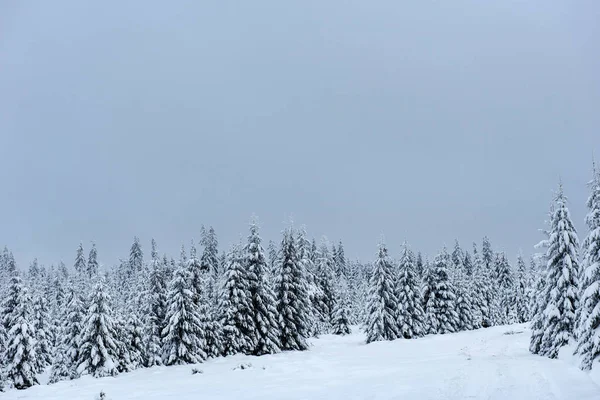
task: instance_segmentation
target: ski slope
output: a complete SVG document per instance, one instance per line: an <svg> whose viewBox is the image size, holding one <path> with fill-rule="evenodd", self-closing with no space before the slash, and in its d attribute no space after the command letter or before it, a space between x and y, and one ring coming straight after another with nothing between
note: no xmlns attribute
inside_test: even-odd
<svg viewBox="0 0 600 400"><path fill-rule="evenodd" d="M554 360L532 355L528 351L529 332L525 325L512 325L447 335L429 336L421 339L365 344L363 333L357 333L344 337L327 335L313 341L312 350L305 352L292 352L260 357L236 356L212 360L196 366L204 373L192 375L192 366L160 367L139 370L113 378L94 379L89 377L48 386L43 384L23 391L13 390L0 395L3 400L22 400L35 399L54 400L95 399L102 389L110 400L140 399L147 400L225 400L350 399L370 400L399 399L422 399L559 400L600 400L600 388L588 375L566 361ZM248 363L253 365L246 369L235 368ZM506 335L510 331L522 333Z"/></svg>

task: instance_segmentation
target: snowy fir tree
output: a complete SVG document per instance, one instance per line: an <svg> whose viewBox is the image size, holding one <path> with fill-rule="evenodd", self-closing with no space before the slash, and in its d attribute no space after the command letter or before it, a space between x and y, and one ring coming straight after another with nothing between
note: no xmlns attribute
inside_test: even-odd
<svg viewBox="0 0 600 400"><path fill-rule="evenodd" d="M148 288L145 295L146 303L145 313L146 338L145 342L146 364L149 367L162 364L162 340L161 333L165 326L165 322L166 304L167 300L166 295L166 280L165 265L158 255L156 242L153 238L150 246L152 246L150 271Z"/></svg>
<svg viewBox="0 0 600 400"><path fill-rule="evenodd" d="M97 250L95 244L96 243L92 243L92 247L90 251L86 268L86 274L88 278L91 278L95 277L98 273L99 269L99 267L97 259Z"/></svg>
<svg viewBox="0 0 600 400"><path fill-rule="evenodd" d="M7 337L4 356L4 370L7 378L16 389L25 389L38 383L36 376L36 367L38 364L36 353L36 347L35 330L32 322L33 318L31 299L19 276L15 274L11 279L7 304L13 305L9 313L4 315L4 322L8 327Z"/></svg>
<svg viewBox="0 0 600 400"><path fill-rule="evenodd" d="M87 269L83 246L82 243L80 243L76 253L76 257L74 265L74 271L75 269L76 274L81 275L86 273Z"/></svg>
<svg viewBox="0 0 600 400"><path fill-rule="evenodd" d="M280 346L278 318L274 294L267 276L268 268L260 235L257 218L253 218L250 224L250 233L248 237L248 242L244 249L245 260L244 261L244 266L248 274L249 285L251 312L253 323L252 333L254 337L252 341L256 344L251 354L259 355L276 353L280 351Z"/></svg>
<svg viewBox="0 0 600 400"><path fill-rule="evenodd" d="M377 258L374 262L370 282L368 305L368 314L365 329L367 343L386 340L394 340L401 337L398 321L398 299L396 298L395 287L394 269L385 244L381 240L379 247Z"/></svg>
<svg viewBox="0 0 600 400"><path fill-rule="evenodd" d="M222 343L224 355L232 355L238 353L246 353L250 354L256 347L255 338L253 331L254 324L252 312L252 296L250 290L250 282L247 271L244 267L244 260L241 246L236 244L231 249L228 253L225 271L225 280L220 307L222 314L222 320L221 322L223 333Z"/></svg>
<svg viewBox="0 0 600 400"><path fill-rule="evenodd" d="M400 336L407 339L418 337L424 335L424 312L422 306L422 300L417 276L415 270L415 258L405 242L402 249L402 252L398 267L398 278L396 286L397 293L396 296L398 304L398 325Z"/></svg>
<svg viewBox="0 0 600 400"><path fill-rule="evenodd" d="M162 333L163 339L163 364L168 365L174 365L198 363L206 359L207 355L204 350L206 346L204 329L197 305L194 301L193 293L190 287L190 278L188 270L184 265L180 265L170 285L167 300L168 308L166 314L167 323Z"/></svg>
<svg viewBox="0 0 600 400"><path fill-rule="evenodd" d="M448 273L448 266L450 263L450 258L445 248L442 252L436 256L432 266L432 282L426 305L426 322L429 326L430 331L441 334L448 333L452 333L458 331L460 324L459 318L456 309L456 296L454 287L451 283Z"/></svg>
<svg viewBox="0 0 600 400"><path fill-rule="evenodd" d="M581 368L585 370L591 369L593 364L600 359L600 172L596 170L594 163L593 180L589 183L591 192L587 202L588 212L585 219L589 231L582 245L582 250L581 301L577 336L578 340L577 351L581 358Z"/></svg>
<svg viewBox="0 0 600 400"><path fill-rule="evenodd" d="M44 372L45 368L52 364L52 330L46 296L38 295L35 299L33 307L33 321L36 343L35 350L36 358L35 371L38 373Z"/></svg>
<svg viewBox="0 0 600 400"><path fill-rule="evenodd" d="M336 293L336 302L333 310L332 325L332 333L335 335L346 335L351 333L349 314L349 301L348 286L344 277L339 281Z"/></svg>
<svg viewBox="0 0 600 400"><path fill-rule="evenodd" d="M134 241L131 246L130 251L128 265L130 275L131 274L136 274L142 271L144 263L143 262L143 253L140 242L138 236L134 237Z"/></svg>
<svg viewBox="0 0 600 400"><path fill-rule="evenodd" d="M498 253L495 258L494 263L494 277L497 284L498 296L498 302L500 309L500 319L497 323L505 324L514 323L510 316L514 314L515 297L514 284L515 286L512 270L504 253Z"/></svg>
<svg viewBox="0 0 600 400"><path fill-rule="evenodd" d="M517 267L516 280L514 286L514 304L513 308L515 313L516 321L514 322L522 323L528 321L528 303L527 299L528 285L529 287L527 269L522 254L519 254L517 258Z"/></svg>
<svg viewBox="0 0 600 400"><path fill-rule="evenodd" d="M330 330L331 324L332 311L334 306L335 298L334 286L335 284L335 269L334 260L329 248L327 239L323 238L318 251L316 270L316 281L318 289L318 297L316 304L318 313L317 332L324 333Z"/></svg>
<svg viewBox="0 0 600 400"><path fill-rule="evenodd" d="M204 249L201 258L201 268L205 271L216 275L220 274L219 270L219 266L218 241L215 231L211 225L207 231L203 226L201 230L201 242L200 242Z"/></svg>
<svg viewBox="0 0 600 400"><path fill-rule="evenodd" d="M105 291L104 280L101 278L96 285L90 298L88 311L82 325L79 342L80 347L77 370L77 373L81 375L91 375L95 377L115 376L118 372L117 369L119 360L118 358L117 343L118 339L113 320L113 316L110 306L110 299Z"/></svg>
<svg viewBox="0 0 600 400"><path fill-rule="evenodd" d="M543 320L543 334L539 354L552 358L556 358L561 347L567 344L574 337L575 317L575 310L578 304L578 276L579 272L578 255L579 244L575 228L572 223L561 183L555 201L555 206L550 235L547 256L546 292L548 301L544 311Z"/></svg>
<svg viewBox="0 0 600 400"><path fill-rule="evenodd" d="M279 316L281 350L308 350L307 340L310 323L309 319L310 315L306 275L302 268L302 264L299 259L293 231L290 227L284 231L278 263L278 272L275 285L277 309Z"/></svg>

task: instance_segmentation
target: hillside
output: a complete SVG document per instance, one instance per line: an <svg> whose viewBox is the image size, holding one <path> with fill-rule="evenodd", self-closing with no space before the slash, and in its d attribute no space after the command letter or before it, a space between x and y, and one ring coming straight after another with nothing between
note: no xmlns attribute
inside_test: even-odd
<svg viewBox="0 0 600 400"><path fill-rule="evenodd" d="M511 325L454 334L429 336L421 339L364 344L364 334L356 332L346 337L327 335L313 341L310 351L284 353L260 357L238 356L215 359L196 366L160 367L139 370L112 378L94 379L90 377L49 385L39 385L23 391L12 390L2 395L3 400L25 400L34 399L57 400L94 400L102 389L110 400L142 399L146 400L251 399L271 400L304 399L354 399L358 400L409 399L449 399L533 400L540 399L591 400L600 398L600 388L588 375L566 361L553 360L528 353L529 333L526 325ZM203 370L201 374L191 374L193 367ZM252 364L249 368L239 369L242 364Z"/></svg>

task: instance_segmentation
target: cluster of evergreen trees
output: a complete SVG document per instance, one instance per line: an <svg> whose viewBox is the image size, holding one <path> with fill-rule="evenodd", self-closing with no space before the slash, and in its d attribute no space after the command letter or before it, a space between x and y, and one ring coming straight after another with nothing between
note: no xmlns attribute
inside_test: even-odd
<svg viewBox="0 0 600 400"><path fill-rule="evenodd" d="M593 178L589 185L591 190L587 203L588 211L585 221L589 232L581 245L567 206L567 200L561 184L552 204L549 216L548 227L545 231L546 237L538 246L546 250L539 257L543 266L538 274L534 287L536 301L534 305L530 346L530 352L554 358L558 357L561 348L571 342L577 344L576 353L581 357L581 369L591 369L594 363L600 360L600 174L593 165Z"/></svg>
<svg viewBox="0 0 600 400"><path fill-rule="evenodd" d="M94 243L86 257L82 244L78 247L73 268L61 264L46 268L33 261L26 273L18 270L13 256L6 248L0 256L0 352L2 356L0 383L22 389L37 383L37 374L50 368L50 383L86 375L110 376L144 367L198 363L209 358L236 354L263 355L288 350L306 350L309 338L325 333L349 334L351 325L362 324L368 342L417 338L427 334L442 334L502 324L532 320L531 351L556 358L559 348L576 337L584 368L590 368L600 353L600 178L595 172L586 221L591 231L580 248L561 188L553 204L547 238L539 245L547 250L533 258L528 266L520 255L513 269L504 253L494 251L488 237L469 251L456 242L451 252L444 248L430 261L404 244L398 258L392 258L382 240L374 263L347 262L341 242L332 246L324 239L320 245L303 230L286 228L278 245L270 241L265 251L256 220L251 222L247 240L233 245L227 252L219 252L215 230L202 228L199 255L194 241L187 252L183 245L178 260L160 254L153 239L149 259L145 259L139 239L135 238L128 257L112 268L100 268Z"/></svg>

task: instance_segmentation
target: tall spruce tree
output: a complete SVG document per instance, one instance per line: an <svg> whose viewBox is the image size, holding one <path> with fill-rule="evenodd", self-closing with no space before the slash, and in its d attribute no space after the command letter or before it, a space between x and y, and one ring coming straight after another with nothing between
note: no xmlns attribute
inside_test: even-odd
<svg viewBox="0 0 600 400"><path fill-rule="evenodd" d="M422 300L418 282L418 278L415 271L415 257L408 247L407 243L404 243L401 256L398 267L398 280L396 285L398 306L398 323L400 336L407 339L418 337L424 335L424 312L422 306Z"/></svg>
<svg viewBox="0 0 600 400"><path fill-rule="evenodd" d="M166 315L167 324L163 331L163 361L165 365L175 365L196 363L201 362L207 358L205 351L205 334L202 324L202 318L199 313L198 307L194 301L193 293L190 287L190 278L188 270L183 264L179 266L170 285L167 299L168 307Z"/></svg>
<svg viewBox="0 0 600 400"><path fill-rule="evenodd" d="M528 304L527 300L528 280L527 269L522 254L519 254L517 258L517 270L516 279L514 287L515 288L514 299L514 307L516 319L516 322L521 323L528 321Z"/></svg>
<svg viewBox="0 0 600 400"><path fill-rule="evenodd" d="M330 330L331 324L332 311L335 303L335 269L334 260L329 248L327 239L323 237L318 253L316 272L319 298L317 302L319 316L319 333L324 333Z"/></svg>
<svg viewBox="0 0 600 400"><path fill-rule="evenodd" d="M227 254L227 258L225 272L225 281L221 300L220 309L222 313L222 319L221 323L223 331L223 351L224 355L232 355L238 353L250 353L256 348L255 337L253 331L254 324L252 310L252 296L250 290L250 284L248 275L248 271L244 268L244 260L241 245L235 244Z"/></svg>
<svg viewBox="0 0 600 400"><path fill-rule="evenodd" d="M373 265L373 269L370 280L369 297L367 308L368 312L365 330L367 343L385 340L395 340L401 336L398 320L398 301L395 291L395 282L392 261L388 255L388 251L383 241L380 241L377 258Z"/></svg>
<svg viewBox="0 0 600 400"><path fill-rule="evenodd" d="M579 243L576 231L571 219L561 183L555 201L555 209L552 224L547 255L548 260L546 281L548 296L548 303L544 311L543 335L540 353L551 358L556 358L561 347L568 344L569 340L574 337L575 317L575 311L578 304L578 282L579 268L578 255Z"/></svg>
<svg viewBox="0 0 600 400"><path fill-rule="evenodd" d="M163 261L158 256L156 241L152 238L152 245L150 272L148 288L145 297L147 302L146 309L146 366L162 365L162 340L161 333L164 328L166 323L165 318L167 297L166 299L166 279Z"/></svg>
<svg viewBox="0 0 600 400"><path fill-rule="evenodd" d="M460 323L458 315L456 311L456 298L455 289L450 280L448 273L448 266L450 262L450 258L445 247L441 253L436 256L432 266L433 284L430 288L431 292L428 297L426 307L426 321L430 326L431 331L442 334L456 332L459 328Z"/></svg>
<svg viewBox="0 0 600 400"><path fill-rule="evenodd" d="M142 272L143 268L143 253L139 238L135 235L134 240L131 246L128 264L129 272L130 275L134 275Z"/></svg>
<svg viewBox="0 0 600 400"><path fill-rule="evenodd" d="M74 265L74 269L76 273L76 274L81 275L86 273L87 271L86 260L85 261L84 251L82 243L80 243L76 253L76 257Z"/></svg>
<svg viewBox="0 0 600 400"><path fill-rule="evenodd" d="M277 309L279 316L281 350L308 350L307 340L310 326L310 312L308 304L308 290L305 271L303 271L298 255L293 231L290 227L284 231L278 263L279 267L276 279L276 291Z"/></svg>
<svg viewBox="0 0 600 400"><path fill-rule="evenodd" d="M280 351L280 344L278 318L274 294L269 282L267 274L268 268L262 244L262 240L259 234L258 218L253 218L250 224L250 233L248 237L248 242L244 249L245 259L244 265L248 274L249 282L249 290L251 298L251 312L253 320L253 325L252 332L255 336L253 340L256 344L251 353L255 355L272 354Z"/></svg>
<svg viewBox="0 0 600 400"><path fill-rule="evenodd" d="M600 361L600 172L596 170L594 163L592 182L590 182L590 194L587 201L588 213L585 219L589 231L582 245L582 254L581 299L578 328L578 342L577 351L581 356L581 368L585 370L591 369L594 362Z"/></svg>
<svg viewBox="0 0 600 400"><path fill-rule="evenodd" d="M33 318L32 322L34 328L36 343L35 347L36 359L35 369L37 373L43 372L46 368L52 364L52 330L49 312L46 297L42 295L37 295L34 302L33 309Z"/></svg>
<svg viewBox="0 0 600 400"><path fill-rule="evenodd" d="M117 343L118 339L113 320L112 310L109 305L110 299L105 290L103 278L100 278L94 289L89 301L89 307L84 321L83 322L79 340L80 348L77 371L81 375L90 375L97 377L113 376L117 375L118 360Z"/></svg>
<svg viewBox="0 0 600 400"><path fill-rule="evenodd" d="M4 314L4 322L8 327L6 348L4 356L5 362L5 372L8 379L16 389L25 389L38 383L36 376L36 366L37 362L35 333L33 323L33 317L31 299L18 274L14 274L11 279L7 303L14 305L9 314Z"/></svg>
<svg viewBox="0 0 600 400"><path fill-rule="evenodd" d="M86 274L88 278L92 278L96 276L98 274L99 266L97 259L97 251L95 243L92 243L92 247L90 251L86 268Z"/></svg>

